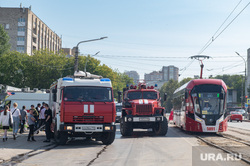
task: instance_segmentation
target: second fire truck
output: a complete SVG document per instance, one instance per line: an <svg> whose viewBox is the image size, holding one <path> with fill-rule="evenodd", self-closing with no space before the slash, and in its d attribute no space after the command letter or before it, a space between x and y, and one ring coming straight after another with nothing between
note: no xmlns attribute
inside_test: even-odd
<svg viewBox="0 0 250 166"><path fill-rule="evenodd" d="M123 101L122 116L120 122L120 131L123 136L128 136L132 135L134 128L138 128L147 129L152 128L154 133L157 135L163 136L167 134L168 128L168 123L165 114L165 108L161 106L161 102L160 93L152 86L147 88L144 83L140 83L138 87L131 85L130 88L125 88L123 92ZM164 94L164 101L166 98L166 94Z"/></svg>

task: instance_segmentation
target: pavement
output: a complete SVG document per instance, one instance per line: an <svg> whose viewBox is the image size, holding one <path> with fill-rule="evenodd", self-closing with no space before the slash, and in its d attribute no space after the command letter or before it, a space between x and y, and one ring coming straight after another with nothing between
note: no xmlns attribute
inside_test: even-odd
<svg viewBox="0 0 250 166"><path fill-rule="evenodd" d="M13 135L12 132L8 132L8 140L4 142L3 141L3 131L1 131L0 134L0 165L7 162L12 161L19 158L20 156L24 156L31 153L35 151L43 150L47 148L48 146L53 145L54 145L52 141L52 143L44 143L43 141L46 139L44 131L40 131L39 134L35 134L35 138L36 142L32 141L33 142L29 142L27 141L28 135L28 131L24 132L26 133L20 134L18 133L16 140L13 139Z"/></svg>

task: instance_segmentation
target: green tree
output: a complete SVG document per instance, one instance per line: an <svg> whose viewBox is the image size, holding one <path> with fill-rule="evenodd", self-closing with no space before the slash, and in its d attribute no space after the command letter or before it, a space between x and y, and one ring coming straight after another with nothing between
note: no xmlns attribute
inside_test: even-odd
<svg viewBox="0 0 250 166"><path fill-rule="evenodd" d="M165 106L166 111L169 112L170 112L173 106L172 102L173 100L173 94L175 90L179 87L179 85L178 81L172 80L172 79L170 80L162 86L160 90L163 106ZM164 95L163 97L164 93L167 93L167 100L165 101L163 101L164 97Z"/></svg>
<svg viewBox="0 0 250 166"><path fill-rule="evenodd" d="M10 50L11 45L9 43L9 36L8 34L4 29L3 25L0 25L0 56L4 54L5 53Z"/></svg>

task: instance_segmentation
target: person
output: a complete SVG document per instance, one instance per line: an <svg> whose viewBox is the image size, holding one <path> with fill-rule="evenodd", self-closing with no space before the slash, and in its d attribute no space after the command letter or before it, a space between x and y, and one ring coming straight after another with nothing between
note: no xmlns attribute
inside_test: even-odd
<svg viewBox="0 0 250 166"><path fill-rule="evenodd" d="M52 117L52 111L49 107L48 104L45 104L46 111L45 112L45 126L46 140L42 142L50 142L52 132L51 131Z"/></svg>
<svg viewBox="0 0 250 166"><path fill-rule="evenodd" d="M210 110L209 103L205 103L205 108L204 106L203 110L208 110L206 111Z"/></svg>
<svg viewBox="0 0 250 166"><path fill-rule="evenodd" d="M1 112L0 119L0 123L3 127L4 132L3 139L3 143L5 140L6 142L8 138L7 135L7 131L13 122L13 118L11 112L9 110L9 106L5 106L5 108L3 112Z"/></svg>
<svg viewBox="0 0 250 166"><path fill-rule="evenodd" d="M26 106L24 106L23 106L21 111L20 109L21 117L21 125L20 132L18 133L22 134L24 131L24 126L27 120L27 115Z"/></svg>
<svg viewBox="0 0 250 166"><path fill-rule="evenodd" d="M39 103L38 102L36 109L38 112L39 114L41 109L41 104Z"/></svg>
<svg viewBox="0 0 250 166"><path fill-rule="evenodd" d="M36 119L35 123L34 130L36 130L38 126L38 120L39 114L37 110L35 109L34 105L31 105L31 109L29 110L34 110L32 112L34 113L32 113L35 119Z"/></svg>
<svg viewBox="0 0 250 166"><path fill-rule="evenodd" d="M45 120L45 114L44 116L46 109L44 106L40 111L39 118L39 127L40 127L44 124Z"/></svg>
<svg viewBox="0 0 250 166"><path fill-rule="evenodd" d="M13 137L15 141L16 139L17 133L19 129L19 126L21 118L20 110L17 108L18 104L17 103L13 103L13 107L15 107L11 109L12 117L13 115Z"/></svg>
<svg viewBox="0 0 250 166"><path fill-rule="evenodd" d="M34 113L34 109L31 109L29 114L28 117L29 132L28 138L27 141L31 141L30 139L31 137L32 141L37 141L34 139L34 128L36 119L35 119L33 115Z"/></svg>

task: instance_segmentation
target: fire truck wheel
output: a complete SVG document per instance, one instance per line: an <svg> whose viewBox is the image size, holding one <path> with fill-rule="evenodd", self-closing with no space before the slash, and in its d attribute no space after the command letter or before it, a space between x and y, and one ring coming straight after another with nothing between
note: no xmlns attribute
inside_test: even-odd
<svg viewBox="0 0 250 166"><path fill-rule="evenodd" d="M153 131L154 131L156 135L163 136L165 136L167 134L168 128L168 123L166 118L164 117L163 121L156 124L155 125L153 129Z"/></svg>
<svg viewBox="0 0 250 166"><path fill-rule="evenodd" d="M115 138L115 131L113 132L103 133L101 140L104 145L108 145L112 144Z"/></svg>
<svg viewBox="0 0 250 166"><path fill-rule="evenodd" d="M56 130L56 126L55 124L54 137L54 138L57 144L61 145L65 145L66 144L68 140L68 136L67 132L61 132Z"/></svg>
<svg viewBox="0 0 250 166"><path fill-rule="evenodd" d="M120 127L120 131L123 137L124 136L131 136L133 132L133 130L132 123L125 122L123 117L122 119L121 117Z"/></svg>

